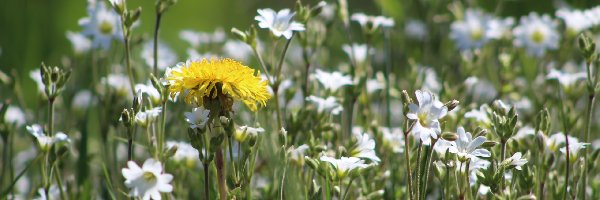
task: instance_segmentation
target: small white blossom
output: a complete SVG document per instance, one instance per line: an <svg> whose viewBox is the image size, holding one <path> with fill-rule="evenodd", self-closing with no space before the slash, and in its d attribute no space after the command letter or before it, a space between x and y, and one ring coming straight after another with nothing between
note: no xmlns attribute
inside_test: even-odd
<svg viewBox="0 0 600 200"><path fill-rule="evenodd" d="M456 21L451 24L451 30L450 37L455 41L456 45L459 49L463 51L481 48L489 39L486 35L486 27L490 20L491 20L491 16L482 12L481 10L469 9L465 12L465 18L460 21Z"/></svg>
<svg viewBox="0 0 600 200"><path fill-rule="evenodd" d="M305 161L305 154L306 152L309 148L309 146L305 144L295 147L293 146L289 148L288 152L290 156L290 159L298 164L298 165L303 166Z"/></svg>
<svg viewBox="0 0 600 200"><path fill-rule="evenodd" d="M335 168L337 177L339 179L341 179L345 177L351 172L355 170L368 167L368 165L364 164L364 161L359 158L355 157L342 157L338 159L331 157L325 156L323 156L319 159L324 162L328 162Z"/></svg>
<svg viewBox="0 0 600 200"><path fill-rule="evenodd" d="M351 157L356 157L360 158L367 159L377 164L381 161L379 157L376 155L375 148L375 141L369 137L370 136L366 133L362 133L364 134L354 134L354 138L355 137L357 141L355 145L350 152Z"/></svg>
<svg viewBox="0 0 600 200"><path fill-rule="evenodd" d="M441 129L440 124L438 120L444 117L447 113L447 108L440 102L436 99L433 93L426 91L417 90L415 93L417 99L418 105L413 103L409 105L410 112L406 115L408 119L415 120L415 124L412 129L411 133L418 137L425 145L429 145L431 142L431 138L437 139L439 134L441 134Z"/></svg>
<svg viewBox="0 0 600 200"><path fill-rule="evenodd" d="M547 148L552 151L558 151L560 147L561 147L566 144L566 138L564 133L560 132L559 132L552 135L548 138L545 138L545 143ZM573 143L578 143L579 141L580 140L576 138L569 135L568 138L570 144Z"/></svg>
<svg viewBox="0 0 600 200"><path fill-rule="evenodd" d="M262 28L269 29L275 37L279 37L283 36L287 39L291 38L294 31L304 31L305 29L304 25L295 21L291 21L295 13L291 13L289 9L284 9L277 12L269 8L264 9L258 9L257 11L259 15L255 17L255 20L259 22L259 27Z"/></svg>
<svg viewBox="0 0 600 200"><path fill-rule="evenodd" d="M171 66L177 62L177 56L174 51L165 44L159 41L157 52L158 59L157 64L157 69L164 70L170 66ZM143 46L141 53L141 57L145 62L147 66L152 67L154 66L154 41L147 41Z"/></svg>
<svg viewBox="0 0 600 200"><path fill-rule="evenodd" d="M380 81L381 80L375 79L370 79L369 81L368 79L366 83L367 93L373 93L379 90L381 90L385 88L385 84Z"/></svg>
<svg viewBox="0 0 600 200"><path fill-rule="evenodd" d="M457 131L458 137L449 148L449 151L458 155L459 158L464 158L485 157L490 157L491 153L486 149L477 148L480 146L487 140L484 136L479 136L473 139L471 133L465 131L463 127L458 127Z"/></svg>
<svg viewBox="0 0 600 200"><path fill-rule="evenodd" d="M174 189L170 183L173 179L172 174L163 173L163 168L161 163L152 159L147 159L144 163L142 167L138 166L134 161L127 161L128 168L122 168L122 174L125 179L125 184L127 188L131 189L128 194L133 197L140 197L144 200L154 199L159 200L161 199L161 193L170 193Z"/></svg>
<svg viewBox="0 0 600 200"><path fill-rule="evenodd" d="M72 31L67 31L66 36L67 38L71 43L73 47L75 54L81 54L87 52L91 49L92 45L92 41L81 33L71 32Z"/></svg>
<svg viewBox="0 0 600 200"><path fill-rule="evenodd" d="M38 193L39 197L33 199L36 200L49 200L60 199L60 192L59 188L55 185L51 185L48 192L48 196L46 196L46 192L44 187L38 189ZM63 191L65 191L65 190L63 187Z"/></svg>
<svg viewBox="0 0 600 200"><path fill-rule="evenodd" d="M534 135L535 133L535 129L530 126L526 125L528 126L521 127L513 137L510 138L515 139L517 140L523 138L524 138L530 135Z"/></svg>
<svg viewBox="0 0 600 200"><path fill-rule="evenodd" d="M130 99L134 98L133 97L130 90L131 90L130 85L129 79L126 75L122 74L110 74L105 77L101 78L100 83L98 86L102 95L106 91L103 91L105 87L103 86L107 85L109 86L111 90L115 92L118 96L124 96Z"/></svg>
<svg viewBox="0 0 600 200"><path fill-rule="evenodd" d="M522 153L520 152L516 152L514 155L507 159L502 162L508 164L506 165L515 166L515 167L517 170L521 170L523 168L520 168L528 162L527 160L522 158Z"/></svg>
<svg viewBox="0 0 600 200"><path fill-rule="evenodd" d="M331 96L330 96L325 99L315 96L310 96L305 99L308 101L312 102L317 105L316 106L319 113L321 113L326 112L324 111L330 112L334 115L336 115L340 113L343 109L343 107L338 103L336 98Z"/></svg>
<svg viewBox="0 0 600 200"><path fill-rule="evenodd" d="M353 60L358 64L356 65L363 65L368 57L369 47L365 44L360 44L354 43L351 45L346 44L342 46L342 50L346 53L349 58Z"/></svg>
<svg viewBox="0 0 600 200"><path fill-rule="evenodd" d="M4 118L5 122L9 123L14 124L17 126L21 126L25 124L26 122L26 118L25 114L19 107L13 106L8 106Z"/></svg>
<svg viewBox="0 0 600 200"><path fill-rule="evenodd" d="M122 29L120 20L120 16L111 8L107 8L104 2L100 1L90 1L88 7L88 17L83 18L79 20L79 25L83 27L82 35L83 34L92 38L93 38L92 46L95 48L102 47L105 51L109 48L113 39L121 40L123 37Z"/></svg>
<svg viewBox="0 0 600 200"><path fill-rule="evenodd" d="M486 29L486 37L492 39L498 39L507 38L512 34L512 30L511 29L515 22L514 18L510 17L508 18L502 19L498 18L494 18L489 21L488 21Z"/></svg>
<svg viewBox="0 0 600 200"><path fill-rule="evenodd" d="M201 107L197 107L199 108L194 108L193 107L192 112L185 112L184 114L186 118L185 120L189 123L190 128L194 129L198 128L203 130L206 126L209 119L210 110L205 109Z"/></svg>
<svg viewBox="0 0 600 200"><path fill-rule="evenodd" d="M408 20L405 24L405 33L408 37L413 38L420 40L421 40L425 39L428 35L428 31L426 26L422 21L418 20Z"/></svg>
<svg viewBox="0 0 600 200"><path fill-rule="evenodd" d="M551 69L546 78L550 80L556 80L564 87L569 87L581 80L586 80L587 76L586 72L581 72L571 73L560 71L562 70Z"/></svg>
<svg viewBox="0 0 600 200"><path fill-rule="evenodd" d="M145 111L139 112L136 114L135 119L136 123L144 127L148 126L158 118L162 110L162 108L160 107L156 107Z"/></svg>
<svg viewBox="0 0 600 200"><path fill-rule="evenodd" d="M34 136L36 139L38 143L40 150L45 151L49 150L52 145L59 144L66 144L71 142L70 138L65 134L61 132L58 132L53 136L46 135L43 130L42 126L41 126L37 124L32 124L34 125L28 126L26 127L30 134Z"/></svg>
<svg viewBox="0 0 600 200"><path fill-rule="evenodd" d="M265 131L263 128L259 127L258 128L246 126L242 126L238 128L234 134L234 138L239 142L243 142L247 140L249 136L254 137L256 137L259 133L263 133Z"/></svg>
<svg viewBox="0 0 600 200"><path fill-rule="evenodd" d="M564 9L565 8L557 10L555 15L563 20L564 20L567 30L568 31L573 33L576 34L593 26L594 26L593 21L589 19L586 15L587 13L585 11L577 10L572 10Z"/></svg>
<svg viewBox="0 0 600 200"><path fill-rule="evenodd" d="M404 139L403 132L400 128L394 128L382 127L381 129L383 141L383 146L386 147L391 148L394 153L403 153L404 151L404 147L405 143Z"/></svg>
<svg viewBox="0 0 600 200"><path fill-rule="evenodd" d="M223 46L223 50L226 55L237 60L245 61L249 61L252 56L253 52L250 46L244 42L236 40L228 40Z"/></svg>
<svg viewBox="0 0 600 200"><path fill-rule="evenodd" d="M569 141L569 143L568 148L571 161L572 162L573 162L578 159L577 158L578 153L580 150L585 148L591 144L587 143L583 143L575 141ZM567 146L560 148L560 152L564 154L568 153L567 152Z"/></svg>
<svg viewBox="0 0 600 200"><path fill-rule="evenodd" d="M30 71L29 75L31 79L35 82L38 88L38 90L40 93L44 93L45 89L45 84L43 83L41 74L40 69L37 69Z"/></svg>
<svg viewBox="0 0 600 200"><path fill-rule="evenodd" d="M316 71L315 77L325 88L330 90L332 91L336 91L343 86L348 85L352 85L353 83L352 78L337 71L331 72L332 73L322 71L318 69Z"/></svg>
<svg viewBox="0 0 600 200"><path fill-rule="evenodd" d="M515 35L514 45L518 47L522 47L526 48L527 52L531 55L538 57L542 57L545 53L547 49L553 50L558 48L559 44L560 36L556 30L557 26L548 15L539 16L538 14L534 12L526 16L521 17L520 23L513 31L514 37Z"/></svg>
<svg viewBox="0 0 600 200"><path fill-rule="evenodd" d="M149 80L147 84L136 84L134 87L136 92L137 91L147 95L151 100L153 103L157 104L160 102L161 98L159 91L154 87L150 81Z"/></svg>

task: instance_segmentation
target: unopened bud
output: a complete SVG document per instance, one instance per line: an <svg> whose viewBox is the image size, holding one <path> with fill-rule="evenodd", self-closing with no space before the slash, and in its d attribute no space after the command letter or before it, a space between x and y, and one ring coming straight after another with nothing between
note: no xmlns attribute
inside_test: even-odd
<svg viewBox="0 0 600 200"><path fill-rule="evenodd" d="M170 147L171 148L165 149L165 150L164 154L165 158L169 158L173 156L177 152L178 148L178 145L176 144Z"/></svg>
<svg viewBox="0 0 600 200"><path fill-rule="evenodd" d="M235 36L240 40L244 42L248 41L247 40L247 36L248 37L246 33L236 28L232 28L231 31L231 33Z"/></svg>
<svg viewBox="0 0 600 200"><path fill-rule="evenodd" d="M143 101L143 92L142 94L141 90L138 90L136 95L133 100L133 106L132 106L135 113L140 112L142 107Z"/></svg>
<svg viewBox="0 0 600 200"><path fill-rule="evenodd" d="M483 148L491 148L497 145L498 143L499 142L491 141L485 141L482 145Z"/></svg>
<svg viewBox="0 0 600 200"><path fill-rule="evenodd" d="M451 141L456 141L454 140L458 139L458 135L455 133L450 132L446 132L441 135L441 136L444 140Z"/></svg>
<svg viewBox="0 0 600 200"><path fill-rule="evenodd" d="M404 104L408 104L413 103L413 100L412 99L406 90L402 90L402 100Z"/></svg>
<svg viewBox="0 0 600 200"><path fill-rule="evenodd" d="M449 112L453 110L458 106L460 102L457 100L454 99L450 101L445 104L446 108L447 106L448 112Z"/></svg>
<svg viewBox="0 0 600 200"><path fill-rule="evenodd" d="M133 115L130 111L129 109L123 109L122 113L121 114L120 120L124 125L126 127L130 127L132 123Z"/></svg>

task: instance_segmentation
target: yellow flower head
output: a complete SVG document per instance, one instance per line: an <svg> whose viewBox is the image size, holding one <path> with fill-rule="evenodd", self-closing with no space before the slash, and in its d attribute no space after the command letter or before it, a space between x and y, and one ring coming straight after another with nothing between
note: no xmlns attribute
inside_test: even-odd
<svg viewBox="0 0 600 200"><path fill-rule="evenodd" d="M234 99L243 101L252 111L257 111L257 103L264 106L271 96L267 89L267 81L262 80L259 74L254 75L255 70L248 67L237 61L228 58L218 59L205 59L183 63L166 71L166 78L170 85L169 90L171 98L181 94L187 103L194 103L199 106L208 107L214 102L218 102L226 111L230 110Z"/></svg>

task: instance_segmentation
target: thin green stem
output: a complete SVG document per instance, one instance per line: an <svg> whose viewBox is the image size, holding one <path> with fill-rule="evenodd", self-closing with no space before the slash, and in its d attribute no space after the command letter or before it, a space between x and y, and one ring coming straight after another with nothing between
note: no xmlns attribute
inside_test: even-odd
<svg viewBox="0 0 600 200"><path fill-rule="evenodd" d="M223 152L221 147L217 147L216 152L215 159L215 163L217 171L217 177L219 193L220 200L226 200L227 198L227 186L225 180L225 168L224 157Z"/></svg>
<svg viewBox="0 0 600 200"><path fill-rule="evenodd" d="M134 85L135 81L133 73L133 69L131 65L130 47L130 43L128 34L125 34L124 41L125 47L126 61L126 65L128 73L129 82L131 90L133 95L135 95L135 87Z"/></svg>
<svg viewBox="0 0 600 200"><path fill-rule="evenodd" d="M559 103L560 115L561 119L563 122L563 129L565 138L566 148L565 146L566 152L566 167L565 180L563 190L563 199L567 200L568 194L568 187L570 168L570 151L569 147L568 128L568 124L566 116L564 109L564 105L563 100L564 100L561 88L559 83L557 83L557 86L559 90Z"/></svg>
<svg viewBox="0 0 600 200"><path fill-rule="evenodd" d="M343 196L342 195L342 199L340 200L345 200L347 195L349 192L351 186L353 182L354 178L352 178L349 183L348 186L347 186ZM340 188L341 190L341 187Z"/></svg>
<svg viewBox="0 0 600 200"><path fill-rule="evenodd" d="M421 172L420 174L421 166L421 157L422 145L422 141L419 141L418 149L417 152L416 167L417 171L416 174L417 186L414 188L416 189L415 193L416 197L415 199L420 200L420 195L421 181Z"/></svg>
<svg viewBox="0 0 600 200"><path fill-rule="evenodd" d="M66 200L67 198L65 192L63 190L63 186L61 177L60 172L57 168L57 170L55 174L54 172L54 176L58 186L58 191L59 189L60 196L62 200ZM58 166L58 160L56 165L55 163L55 168L59 167Z"/></svg>
<svg viewBox="0 0 600 200"><path fill-rule="evenodd" d="M48 100L48 134L51 138L53 136L54 126L54 98L51 98L51 96Z"/></svg>
<svg viewBox="0 0 600 200"><path fill-rule="evenodd" d="M160 129L158 132L158 140L159 158L163 159L163 154L162 156L165 140L166 124L166 120L167 102L168 102L167 98L162 98L164 99L162 102L162 107L160 123Z"/></svg>
<svg viewBox="0 0 600 200"><path fill-rule="evenodd" d="M421 198L424 199L425 199L427 190L428 182L429 175L431 166L434 149L435 143L436 145L436 140L433 140L428 152L426 165L424 169L424 179L421 181L423 181L422 186L423 187L421 193L422 193Z"/></svg>
<svg viewBox="0 0 600 200"><path fill-rule="evenodd" d="M469 175L470 161L467 161L466 164L464 175L466 181L465 188L466 186L465 190L467 193L467 198L468 196L470 200L472 200L474 199L472 195L472 191L471 191Z"/></svg>
<svg viewBox="0 0 600 200"><path fill-rule="evenodd" d="M505 160L506 152L506 141L502 140L501 140L501 158L500 163L504 161ZM505 183L504 179L501 179L500 184L500 190L502 191L504 187L504 181Z"/></svg>
<svg viewBox="0 0 600 200"><path fill-rule="evenodd" d="M209 163L205 161L203 161L204 179L204 186L205 200L209 200L210 198L210 194L209 185L210 183L209 178L210 180L209 171Z"/></svg>
<svg viewBox="0 0 600 200"><path fill-rule="evenodd" d="M267 66L262 57L262 56L258 50L256 46L251 46L253 51L255 55L259 61L260 64L263 69L263 71L266 75L268 81L272 84L273 82L272 78L267 68Z"/></svg>
<svg viewBox="0 0 600 200"><path fill-rule="evenodd" d="M154 59L153 62L153 70L154 74L158 74L158 65L157 67L158 59L158 40L159 30L162 14L162 13L157 11L156 14L156 19L154 33L154 38L153 55Z"/></svg>

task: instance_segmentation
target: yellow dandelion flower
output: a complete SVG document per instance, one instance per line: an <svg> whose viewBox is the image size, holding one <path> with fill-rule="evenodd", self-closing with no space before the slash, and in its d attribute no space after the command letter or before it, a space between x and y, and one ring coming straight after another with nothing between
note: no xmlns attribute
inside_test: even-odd
<svg viewBox="0 0 600 200"><path fill-rule="evenodd" d="M267 81L264 81L258 74L254 75L255 70L250 68L235 60L225 58L223 59L203 59L200 61L190 61L181 64L167 71L166 78L170 85L169 90L171 97L179 95L188 103L194 103L199 106L208 107L214 102L218 102L226 111L230 111L233 100L240 100L245 104L253 111L257 111L257 104L264 106L271 96L267 89Z"/></svg>

